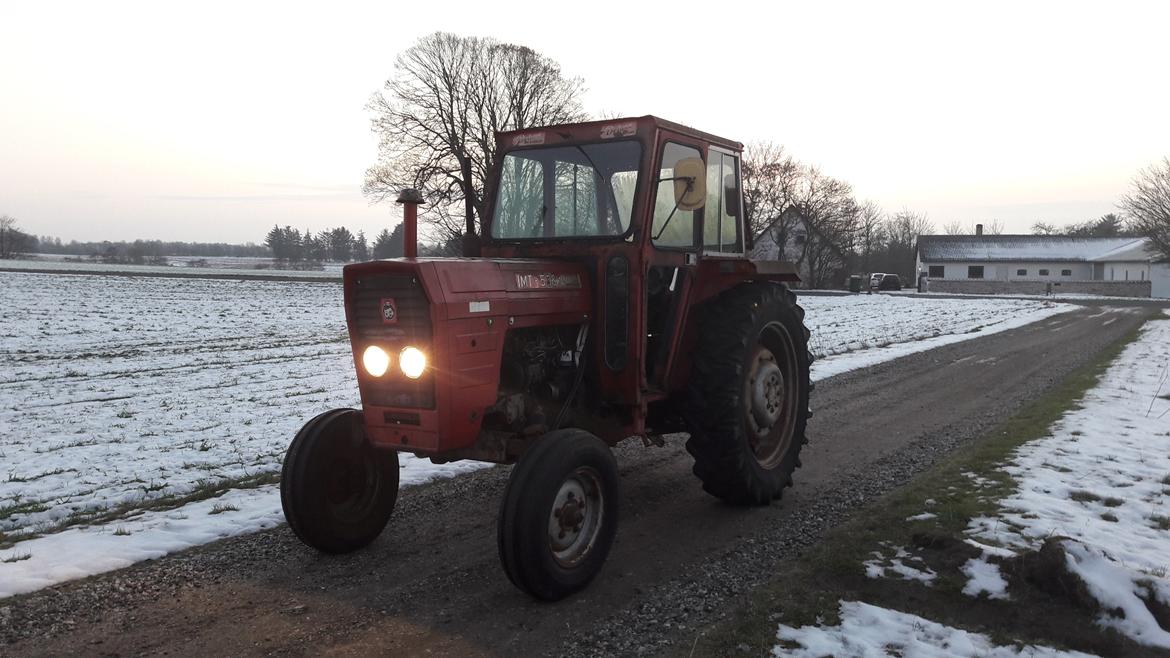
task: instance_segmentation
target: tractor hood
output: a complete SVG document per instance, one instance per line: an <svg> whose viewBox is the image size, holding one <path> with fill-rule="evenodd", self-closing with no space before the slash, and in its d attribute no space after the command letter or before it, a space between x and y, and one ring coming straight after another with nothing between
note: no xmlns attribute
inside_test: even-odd
<svg viewBox="0 0 1170 658"><path fill-rule="evenodd" d="M593 291L584 265L563 260L438 258L403 258L349 265L344 268L345 309L368 435L376 445L428 455L471 446L478 434L483 410L496 403L504 339L510 330L541 326L578 326L592 319ZM362 361L365 351L374 347L393 357L409 347L418 349L427 357L424 373L411 380L392 367L383 374L372 374Z"/></svg>
<svg viewBox="0 0 1170 658"><path fill-rule="evenodd" d="M343 269L347 292L361 280L376 277L412 274L421 284L431 305L443 309L435 320L449 320L458 318L504 316L513 318L514 325L527 316L566 313L588 314L591 305L590 282L585 266L579 263L556 260L460 258L419 258L415 259L393 259L349 265Z"/></svg>

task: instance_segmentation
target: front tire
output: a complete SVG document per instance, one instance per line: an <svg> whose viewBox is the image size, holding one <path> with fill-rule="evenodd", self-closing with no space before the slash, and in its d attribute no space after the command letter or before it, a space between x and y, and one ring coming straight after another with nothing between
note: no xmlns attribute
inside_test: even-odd
<svg viewBox="0 0 1170 658"><path fill-rule="evenodd" d="M281 503L288 525L302 542L325 553L345 553L367 546L381 533L388 521L398 497L399 467L397 451L373 449L366 437L362 412L352 409L335 409L313 418L299 431L286 453L281 475Z"/></svg>
<svg viewBox="0 0 1170 658"><path fill-rule="evenodd" d="M538 599L555 602L586 587L603 566L616 534L618 507L618 474L616 462L609 447L596 436L579 429L564 429L550 432L536 442L522 457L512 473L500 508L498 520L498 546L501 565L514 585Z"/></svg>
<svg viewBox="0 0 1170 658"><path fill-rule="evenodd" d="M686 447L695 459L694 473L702 480L704 491L733 504L765 505L782 494L784 488L791 485L793 472L800 465L799 453L806 440L805 430L808 418L809 370L811 358L807 348L809 333L803 323L804 312L796 303L795 295L782 284L744 284L725 293L706 310L700 325L699 345L694 355L687 415L691 435Z"/></svg>

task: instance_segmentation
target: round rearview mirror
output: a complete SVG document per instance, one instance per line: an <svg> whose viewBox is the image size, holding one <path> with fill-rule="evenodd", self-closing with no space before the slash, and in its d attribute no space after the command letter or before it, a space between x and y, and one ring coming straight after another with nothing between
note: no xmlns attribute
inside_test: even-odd
<svg viewBox="0 0 1170 658"><path fill-rule="evenodd" d="M706 198L706 172L704 164L700 157L682 158L676 163L673 176L674 180L674 193L678 210L692 211L704 206Z"/></svg>

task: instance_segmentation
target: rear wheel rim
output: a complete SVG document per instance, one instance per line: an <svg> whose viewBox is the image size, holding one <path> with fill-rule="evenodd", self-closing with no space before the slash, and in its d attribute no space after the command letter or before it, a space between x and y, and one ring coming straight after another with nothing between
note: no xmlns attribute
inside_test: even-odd
<svg viewBox="0 0 1170 658"><path fill-rule="evenodd" d="M602 487L600 474L592 467L582 466L574 470L561 485L555 497L548 519L548 539L553 558L561 567L570 568L577 566L591 553L599 538L604 520L605 495Z"/></svg>
<svg viewBox="0 0 1170 658"><path fill-rule="evenodd" d="M754 457L762 468L771 469L780 464L792 444L799 393L795 344L783 323L776 321L766 325L761 329L756 346L748 360L744 394L748 441Z"/></svg>

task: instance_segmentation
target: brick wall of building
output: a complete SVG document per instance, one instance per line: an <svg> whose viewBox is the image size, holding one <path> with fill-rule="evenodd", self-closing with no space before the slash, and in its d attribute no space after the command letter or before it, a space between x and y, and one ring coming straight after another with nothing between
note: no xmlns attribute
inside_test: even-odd
<svg viewBox="0 0 1170 658"><path fill-rule="evenodd" d="M929 279L929 292L977 294L1045 294L1049 291L1047 282L1041 281L946 280L939 279ZM1122 297L1151 297L1151 281L1068 281L1052 283L1051 293L1056 294L1086 294Z"/></svg>

